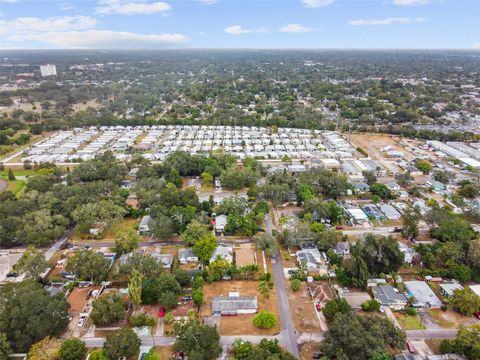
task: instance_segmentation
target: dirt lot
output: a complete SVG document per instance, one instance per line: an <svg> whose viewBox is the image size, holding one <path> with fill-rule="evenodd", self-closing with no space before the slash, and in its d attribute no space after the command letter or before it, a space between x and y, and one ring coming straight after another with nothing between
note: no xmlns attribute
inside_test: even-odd
<svg viewBox="0 0 480 360"><path fill-rule="evenodd" d="M127 218L120 221L111 225L109 229L106 230L105 235L101 239L97 240L91 238L90 234L79 233L79 232L75 230L72 235L70 239L70 243L81 243L86 244L90 241L94 242L98 241L102 242L109 241L115 241L115 233L124 231L129 228L134 228L139 221L139 219Z"/></svg>
<svg viewBox="0 0 480 360"><path fill-rule="evenodd" d="M463 316L455 311L450 309L446 311L435 309L429 311L431 316L437 324L443 328L457 328L459 324L465 325L476 324L480 324L480 320L477 319L472 316L472 317Z"/></svg>
<svg viewBox="0 0 480 360"><path fill-rule="evenodd" d="M379 149L387 146L391 146L393 151L394 150L400 151L405 154L404 159L410 160L413 158L412 154L407 150L405 145L400 144L400 138L397 136L393 136L385 134L361 133L356 134L351 134L350 139L353 144L364 149L373 159L385 159Z"/></svg>
<svg viewBox="0 0 480 360"><path fill-rule="evenodd" d="M287 284L289 302L295 328L301 332L320 332L321 330L312 298L311 297L306 284L302 284L300 291L294 292L291 289L290 284Z"/></svg>
<svg viewBox="0 0 480 360"><path fill-rule="evenodd" d="M259 292L258 288L259 282L251 280L229 280L225 281L220 281L203 285L204 301L205 301L200 310L200 316L209 316L212 314L211 309L212 300L214 296L228 296L229 292L239 292L241 296L257 296L259 308L259 310L266 310L273 313L277 316L277 324L274 328L267 330L261 330L256 328L253 324L253 320L254 314L231 316L222 316L220 322L220 331L222 335L239 335L243 334L258 335L271 335L280 332L280 322L278 312L275 289L270 290L269 298L267 299Z"/></svg>

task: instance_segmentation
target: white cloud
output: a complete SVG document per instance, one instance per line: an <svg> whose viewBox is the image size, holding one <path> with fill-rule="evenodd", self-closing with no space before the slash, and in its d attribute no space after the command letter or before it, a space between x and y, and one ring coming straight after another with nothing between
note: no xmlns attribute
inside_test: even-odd
<svg viewBox="0 0 480 360"><path fill-rule="evenodd" d="M224 29L224 32L233 35L239 35L251 33L264 33L268 32L268 29L264 28L252 29L244 28L243 26L239 25L233 25Z"/></svg>
<svg viewBox="0 0 480 360"><path fill-rule="evenodd" d="M75 8L75 6L71 4L67 3L63 3L61 4L60 5L60 9L63 10L70 10Z"/></svg>
<svg viewBox="0 0 480 360"><path fill-rule="evenodd" d="M281 29L280 27L280 32L289 33L304 33L309 32L313 30L311 27L309 27L299 24L289 24L285 26L284 25Z"/></svg>
<svg viewBox="0 0 480 360"><path fill-rule="evenodd" d="M397 23L398 24L410 24L416 22L421 22L426 19L422 17L413 18L403 17L389 17L382 19L357 19L349 21L349 24L353 26L362 26L366 25L383 26L389 25Z"/></svg>
<svg viewBox="0 0 480 360"><path fill-rule="evenodd" d="M143 14L151 14L168 11L172 8L168 3L162 2L153 2L137 1L133 0L129 1L117 0L100 0L98 5L101 5L96 8L96 12L100 14L120 14L124 15Z"/></svg>
<svg viewBox="0 0 480 360"><path fill-rule="evenodd" d="M308 8L316 8L325 7L329 5L334 3L337 0L302 0L303 5Z"/></svg>
<svg viewBox="0 0 480 360"><path fill-rule="evenodd" d="M394 0L393 3L394 5L403 6L411 6L424 5L429 3L429 0Z"/></svg>
<svg viewBox="0 0 480 360"><path fill-rule="evenodd" d="M97 20L87 16L66 16L62 17L52 17L43 19L35 17L22 17L6 21L0 21L0 33L17 33L19 34L33 32L48 32L57 31L80 30L91 29L97 24Z"/></svg>
<svg viewBox="0 0 480 360"><path fill-rule="evenodd" d="M205 5L212 5L218 2L218 0L196 0L199 2Z"/></svg>
<svg viewBox="0 0 480 360"><path fill-rule="evenodd" d="M480 42L472 44L471 48L474 49L480 49Z"/></svg>
<svg viewBox="0 0 480 360"><path fill-rule="evenodd" d="M189 38L182 34L140 34L129 32L120 32L105 30L89 30L85 31L48 32L24 34L13 34L5 39L10 42L29 41L36 41L54 45L60 48L98 48L102 49L107 48L140 48L163 47L174 46L177 44L188 42Z"/></svg>

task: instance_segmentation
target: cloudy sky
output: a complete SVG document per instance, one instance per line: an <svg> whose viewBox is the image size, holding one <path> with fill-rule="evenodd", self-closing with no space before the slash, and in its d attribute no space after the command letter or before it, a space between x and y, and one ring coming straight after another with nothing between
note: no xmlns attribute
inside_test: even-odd
<svg viewBox="0 0 480 360"><path fill-rule="evenodd" d="M0 0L0 48L7 48L458 48L465 49L480 48L480 0L164 0Z"/></svg>

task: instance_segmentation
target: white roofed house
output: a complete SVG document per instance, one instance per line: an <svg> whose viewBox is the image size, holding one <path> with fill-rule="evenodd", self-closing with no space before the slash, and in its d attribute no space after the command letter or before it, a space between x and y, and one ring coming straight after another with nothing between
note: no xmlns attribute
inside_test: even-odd
<svg viewBox="0 0 480 360"><path fill-rule="evenodd" d="M215 217L215 225L214 225L216 234L217 233L223 233L226 225L227 225L227 216L223 214L222 214Z"/></svg>
<svg viewBox="0 0 480 360"><path fill-rule="evenodd" d="M333 251L338 255L348 256L350 253L350 246L349 242L337 242L333 248Z"/></svg>
<svg viewBox="0 0 480 360"><path fill-rule="evenodd" d="M405 284L408 295L413 298L411 302L415 308L428 309L432 309L439 308L443 305L441 301L435 294L425 281L406 281Z"/></svg>
<svg viewBox="0 0 480 360"><path fill-rule="evenodd" d="M162 263L163 267L166 269L171 269L173 264L173 255L171 254L160 254L160 253L155 251L151 253L151 256L155 258L157 261L158 262Z"/></svg>
<svg viewBox="0 0 480 360"><path fill-rule="evenodd" d="M439 285L441 293L446 297L449 298L453 296L455 290L462 290L463 288L463 286L458 283L454 282L450 283L444 283Z"/></svg>
<svg viewBox="0 0 480 360"><path fill-rule="evenodd" d="M142 219L139 225L138 229L141 235L142 234L149 234L150 232L150 224L152 220L152 217L149 215L145 215Z"/></svg>
<svg viewBox="0 0 480 360"><path fill-rule="evenodd" d="M234 259L233 252L233 248L231 245L221 244L220 245L216 247L210 259L210 263L220 258L221 259L226 261L232 264Z"/></svg>
<svg viewBox="0 0 480 360"><path fill-rule="evenodd" d="M193 249L191 248L180 248L178 251L178 256L180 264L186 264L190 262L198 262L199 260L197 256L193 253Z"/></svg>

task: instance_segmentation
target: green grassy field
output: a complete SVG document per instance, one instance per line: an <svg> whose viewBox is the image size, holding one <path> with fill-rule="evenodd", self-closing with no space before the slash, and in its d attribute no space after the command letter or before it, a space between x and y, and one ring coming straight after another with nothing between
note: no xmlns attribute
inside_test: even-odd
<svg viewBox="0 0 480 360"><path fill-rule="evenodd" d="M412 316L409 315L396 313L395 316L403 330L412 330L425 329L425 327L421 322L421 320L418 315Z"/></svg>

